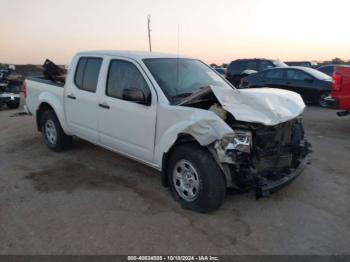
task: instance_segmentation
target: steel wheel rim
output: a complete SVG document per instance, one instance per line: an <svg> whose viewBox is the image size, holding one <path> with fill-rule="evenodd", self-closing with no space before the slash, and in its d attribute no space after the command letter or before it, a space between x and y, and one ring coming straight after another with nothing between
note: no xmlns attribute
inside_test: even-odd
<svg viewBox="0 0 350 262"><path fill-rule="evenodd" d="M53 145L55 145L57 141L57 132L56 127L53 121L49 119L49 120L46 121L45 126L45 131L46 137L49 143Z"/></svg>
<svg viewBox="0 0 350 262"><path fill-rule="evenodd" d="M198 197L199 191L199 178L198 173L194 167L189 161L185 160L179 160L175 165L173 171L173 184L176 191L181 198L188 202L194 201Z"/></svg>

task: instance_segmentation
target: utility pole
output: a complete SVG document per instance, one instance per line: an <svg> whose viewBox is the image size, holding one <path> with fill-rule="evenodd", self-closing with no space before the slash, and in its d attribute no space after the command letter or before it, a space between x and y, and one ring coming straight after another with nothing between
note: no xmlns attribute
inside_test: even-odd
<svg viewBox="0 0 350 262"><path fill-rule="evenodd" d="M148 26L148 31L149 47L149 51L152 52L151 36L151 26L150 28L151 21L151 17L149 14L147 18Z"/></svg>

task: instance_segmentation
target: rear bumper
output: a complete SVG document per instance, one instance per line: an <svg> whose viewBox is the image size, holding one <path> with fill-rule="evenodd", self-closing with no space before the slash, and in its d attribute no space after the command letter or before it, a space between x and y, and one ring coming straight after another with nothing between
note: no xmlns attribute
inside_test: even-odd
<svg viewBox="0 0 350 262"><path fill-rule="evenodd" d="M332 108L336 108L334 109L338 108L338 104L337 100L333 98L330 96L329 96L324 100L326 103L327 107Z"/></svg>
<svg viewBox="0 0 350 262"><path fill-rule="evenodd" d="M336 114L340 117L346 116L350 115L350 111L349 106L344 106L344 101L349 101L347 100L341 100L341 99L337 97L338 98L334 98L330 96L325 99L327 106L328 107L336 109L343 109L343 111L336 112L338 113ZM348 105L348 102L347 103Z"/></svg>
<svg viewBox="0 0 350 262"><path fill-rule="evenodd" d="M289 174L287 174L282 178L278 180L274 181L268 180L266 181L262 184L257 185L256 190L256 196L257 198L269 196L271 194L278 191L279 190L290 183L300 175L305 168L306 166L309 162L310 161L308 156L306 156L295 170L294 170Z"/></svg>

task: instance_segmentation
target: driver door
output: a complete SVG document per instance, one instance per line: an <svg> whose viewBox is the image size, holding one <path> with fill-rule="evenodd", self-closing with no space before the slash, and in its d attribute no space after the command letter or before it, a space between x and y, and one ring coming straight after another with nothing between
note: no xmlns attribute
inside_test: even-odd
<svg viewBox="0 0 350 262"><path fill-rule="evenodd" d="M118 59L113 59L109 61L108 70L103 70L106 72L105 79L105 84L99 96L98 118L99 124L99 135L101 144L110 149L147 162L152 162L153 158L155 135L156 122L157 100L156 94L148 79L143 72L141 67L137 63L132 60L122 58ZM124 89L139 89L143 91L145 95L151 99L150 105L145 105L130 101L127 101L123 96Z"/></svg>

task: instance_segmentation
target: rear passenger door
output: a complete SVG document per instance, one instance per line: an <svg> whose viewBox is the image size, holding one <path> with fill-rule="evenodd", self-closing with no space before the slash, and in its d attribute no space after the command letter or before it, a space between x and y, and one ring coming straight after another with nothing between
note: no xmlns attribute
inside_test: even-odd
<svg viewBox="0 0 350 262"><path fill-rule="evenodd" d="M81 57L77 62L76 70L74 74L73 79L69 79L67 82L64 99L65 101L66 117L70 130L72 130L73 134L81 137L91 142L98 143L98 129L97 116L98 104L97 89L101 66L103 59L98 57Z"/></svg>
<svg viewBox="0 0 350 262"><path fill-rule="evenodd" d="M153 156L155 137L157 98L156 94L149 80L138 63L126 58L110 59L104 85L100 94L98 114L99 124L99 132L101 143L106 147L146 162L153 162ZM138 89L143 91L146 96L150 98L150 105L145 105L126 100L123 95L123 91L127 89Z"/></svg>

